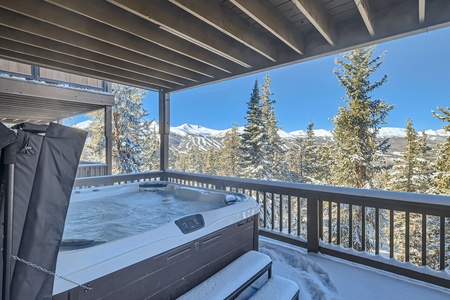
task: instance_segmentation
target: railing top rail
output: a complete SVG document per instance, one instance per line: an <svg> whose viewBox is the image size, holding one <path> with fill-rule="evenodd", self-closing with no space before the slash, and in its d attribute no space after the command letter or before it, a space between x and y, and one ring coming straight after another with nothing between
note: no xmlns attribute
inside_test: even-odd
<svg viewBox="0 0 450 300"><path fill-rule="evenodd" d="M195 178L200 181L216 184L231 185L248 189L252 189L277 193L282 193L286 195L297 195L303 197L316 197L319 199L348 203L348 200L357 199L359 202L364 201L369 205L384 204L396 202L401 205L412 205L420 207L427 207L431 205L437 208L450 211L450 197L448 196L399 192L353 188L319 185L300 183L271 181L239 178L189 173L174 171L166 171L167 176L189 179Z"/></svg>
<svg viewBox="0 0 450 300"><path fill-rule="evenodd" d="M105 163L81 163L77 166L82 167L104 167L108 165Z"/></svg>
<svg viewBox="0 0 450 300"><path fill-rule="evenodd" d="M156 178L165 176L163 171L151 171L153 172L148 172L127 174L113 175L99 176L91 177L77 178L74 183L74 187L88 186L109 185L120 182L127 182L138 181L144 179Z"/></svg>

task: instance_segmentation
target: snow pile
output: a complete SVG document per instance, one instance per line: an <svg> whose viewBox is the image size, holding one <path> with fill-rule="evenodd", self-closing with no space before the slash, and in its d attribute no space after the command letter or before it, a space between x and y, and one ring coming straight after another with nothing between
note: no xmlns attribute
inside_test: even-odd
<svg viewBox="0 0 450 300"><path fill-rule="evenodd" d="M292 280L297 283L300 289L300 299L304 300L340 299L390 300L403 299L428 299L439 300L450 299L450 290L383 271L320 254L308 253L303 249L265 238L260 238L260 251L272 257L274 275L278 275Z"/></svg>
<svg viewBox="0 0 450 300"><path fill-rule="evenodd" d="M443 129L434 130L428 129L430 130L425 130L425 133L430 136L440 136L445 137L450 136L450 132L448 132Z"/></svg>
<svg viewBox="0 0 450 300"><path fill-rule="evenodd" d="M73 125L73 127L79 128L80 129L87 130L87 129L92 122L92 120L86 120L84 121L83 121L79 123Z"/></svg>
<svg viewBox="0 0 450 300"><path fill-rule="evenodd" d="M404 128L386 127L382 127L384 128L380 128L378 135L379 138L389 138L396 137L405 138L406 136L406 132Z"/></svg>
<svg viewBox="0 0 450 300"><path fill-rule="evenodd" d="M273 274L287 278L295 282L299 286L300 292L300 299L304 300L311 299L339 299L337 290L325 269L320 265L314 261L314 255L310 255L300 250L288 248L265 239L260 239L260 251L270 256L273 261Z"/></svg>
<svg viewBox="0 0 450 300"><path fill-rule="evenodd" d="M328 137L332 137L332 135L331 131L323 129L316 129L314 130L313 130L315 138L316 137L323 137L321 138ZM307 136L307 132L304 130L296 130L298 131L294 131L290 132L290 136L293 138L298 137L305 137Z"/></svg>

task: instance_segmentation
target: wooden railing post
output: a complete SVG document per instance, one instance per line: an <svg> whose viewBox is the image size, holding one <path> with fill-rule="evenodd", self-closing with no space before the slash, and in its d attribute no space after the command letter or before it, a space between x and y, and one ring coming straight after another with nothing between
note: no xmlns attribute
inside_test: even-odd
<svg viewBox="0 0 450 300"><path fill-rule="evenodd" d="M31 66L31 75L34 80L39 80L40 78L40 67L36 66Z"/></svg>
<svg viewBox="0 0 450 300"><path fill-rule="evenodd" d="M308 252L313 252L317 253L319 250L319 202L317 198L309 196L307 199L307 248Z"/></svg>

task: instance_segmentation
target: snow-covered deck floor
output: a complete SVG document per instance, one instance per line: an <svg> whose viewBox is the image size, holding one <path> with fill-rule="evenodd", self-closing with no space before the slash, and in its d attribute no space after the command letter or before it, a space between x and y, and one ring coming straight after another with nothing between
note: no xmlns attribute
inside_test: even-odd
<svg viewBox="0 0 450 300"><path fill-rule="evenodd" d="M260 237L260 251L272 257L274 274L296 281L300 289L300 299L304 300L313 299L321 300L328 299L354 299L375 300L405 299L412 300L421 299L446 300L450 299L450 289L443 288L365 266L349 262L325 255L308 253L303 249L266 238Z"/></svg>

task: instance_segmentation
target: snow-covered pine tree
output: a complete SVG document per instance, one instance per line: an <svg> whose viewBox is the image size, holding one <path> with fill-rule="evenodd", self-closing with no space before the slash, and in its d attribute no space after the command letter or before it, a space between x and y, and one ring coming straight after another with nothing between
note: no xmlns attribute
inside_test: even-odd
<svg viewBox="0 0 450 300"><path fill-rule="evenodd" d="M335 163L332 153L332 146L326 143L318 147L318 157L316 167L316 175L315 179L313 183L316 184L331 185L334 183L333 178Z"/></svg>
<svg viewBox="0 0 450 300"><path fill-rule="evenodd" d="M303 162L303 168L302 166L303 172L304 182L312 183L316 181L315 179L317 176L317 169L318 149L314 132L314 121L310 120L307 128L303 154L304 155Z"/></svg>
<svg viewBox="0 0 450 300"><path fill-rule="evenodd" d="M439 194L450 195L450 136L448 136L443 144L438 145L437 150L437 157L435 163L435 170L433 178L433 187L432 192ZM442 126L442 127L446 132L450 132L450 107L444 108L438 105L438 109L441 114L433 111L433 115L437 118L449 124Z"/></svg>
<svg viewBox="0 0 450 300"><path fill-rule="evenodd" d="M300 182L319 183L316 179L317 175L318 161L318 147L316 144L316 140L313 128L314 128L314 124L312 120L310 120L307 129L305 138L300 137L296 137L293 146L287 151L287 161L290 173L290 180L296 182Z"/></svg>
<svg viewBox="0 0 450 300"><path fill-rule="evenodd" d="M143 169L148 171L155 170L160 170L160 137L158 131L158 126L154 120L150 122L146 122L146 128L145 135L141 144L143 148L143 155L142 160L144 163Z"/></svg>
<svg viewBox="0 0 450 300"><path fill-rule="evenodd" d="M204 160L204 156L205 152L200 149L197 145L193 145L195 146L190 147L189 151L186 154L185 167L186 167L185 171L188 172L199 173L203 173L204 165L203 166Z"/></svg>
<svg viewBox="0 0 450 300"><path fill-rule="evenodd" d="M219 175L220 171L219 170L219 161L218 159L220 151L216 147L212 146L205 151L204 150L203 173L206 174L215 175Z"/></svg>
<svg viewBox="0 0 450 300"><path fill-rule="evenodd" d="M341 85L346 89L346 96L343 100L348 107L339 107L338 114L331 120L334 124L333 135L336 142L335 154L336 172L334 176L338 185L360 188L372 188L372 177L383 169L383 162L382 153L386 153L389 147L388 138L378 142L377 137L381 124L386 124L386 118L393 105L389 105L383 100L372 100L370 95L373 90L381 86L387 81L387 74L378 81L371 83L370 77L382 64L382 56L372 57L375 47L367 47L344 53L343 56L348 62L336 58L334 62L342 68L334 71Z"/></svg>
<svg viewBox="0 0 450 300"><path fill-rule="evenodd" d="M333 135L335 142L333 154L334 158L333 175L334 184L350 187L363 188L373 188L374 175L381 172L385 168L383 158L381 154L386 153L389 147L388 140L377 141L377 136L381 124L386 124L386 117L393 106L388 104L383 100L372 100L370 94L387 81L387 75L383 76L379 81L371 82L370 77L382 64L382 56L372 57L375 47L367 47L344 53L343 57L346 61L337 58L334 62L342 68L333 71L346 91L346 95L343 99L348 107L339 107L338 114L331 120L334 124ZM354 232L354 240L350 241L351 246L357 250L362 249L361 238L362 211L360 206L355 206L352 211L353 217L353 224L350 230ZM366 231L376 226L368 220L375 220L374 210L369 209L366 216ZM370 251L375 246L366 239L366 249ZM342 228L343 233L346 228Z"/></svg>
<svg viewBox="0 0 450 300"><path fill-rule="evenodd" d="M220 175L226 176L237 177L239 176L241 172L240 168L241 164L241 138L239 134L237 125L233 124L231 129L226 132L224 140L223 147L220 153Z"/></svg>
<svg viewBox="0 0 450 300"><path fill-rule="evenodd" d="M289 180L293 182L304 182L303 175L303 170L302 168L303 164L303 160L304 154L303 156L304 146L304 139L299 136L295 138L294 142L288 151L286 156L286 160L288 165L289 171Z"/></svg>
<svg viewBox="0 0 450 300"><path fill-rule="evenodd" d="M277 102L272 97L273 94L270 89L271 80L269 75L264 76L264 82L261 86L261 92L260 97L262 105L262 119L265 133L267 133L267 140L264 147L264 179L279 180L284 180L287 178L288 168L286 163L285 152L287 152L283 149L284 143L278 133L279 128L277 124L278 120L275 114L273 105Z"/></svg>
<svg viewBox="0 0 450 300"><path fill-rule="evenodd" d="M176 157L171 168L175 170L183 172L187 172L188 167L187 166L187 154L185 153L180 152L176 152L175 157Z"/></svg>
<svg viewBox="0 0 450 300"><path fill-rule="evenodd" d="M257 79L255 82L250 99L247 103L247 115L246 117L247 123L244 127L244 131L241 136L242 138L242 173L243 177L259 179L264 179L264 149L267 139L267 135L264 131L264 127L262 117L262 109L260 101L259 89Z"/></svg>
<svg viewBox="0 0 450 300"><path fill-rule="evenodd" d="M113 155L115 163L113 166L113 173L126 173L139 172L143 163L141 158L142 148L140 144L144 130L145 122L145 118L148 114L141 101L145 98L146 92L138 88L117 84L112 84L112 92L115 97L115 103L113 107Z"/></svg>
<svg viewBox="0 0 450 300"><path fill-rule="evenodd" d="M88 116L91 120L87 128L88 135L84 149L82 155L81 160L84 160L92 162L105 162L106 158L106 154L105 151L106 147L105 143L104 126L104 115L102 110L98 110L88 114Z"/></svg>
<svg viewBox="0 0 450 300"><path fill-rule="evenodd" d="M435 171L432 178L433 184L432 192L437 194L450 195L450 136L448 136L443 144L438 145L437 150L437 157L434 165L435 167ZM441 114L433 111L433 115L437 118L447 123L447 124L441 127L447 132L450 132L450 107L445 108L438 106L437 108ZM446 258L445 265L446 269L449 270L450 266L450 243L447 242L445 245ZM445 218L445 240L450 242L450 218ZM440 236L436 233L434 236L435 238Z"/></svg>
<svg viewBox="0 0 450 300"><path fill-rule="evenodd" d="M424 186L427 182L422 182L422 176L424 173L423 166L424 168L424 163L421 157L423 154L423 142L413 127L413 120L408 119L405 126L406 138L406 143L402 157L397 162L393 168L392 177L388 189L398 191L419 193L425 191Z"/></svg>

